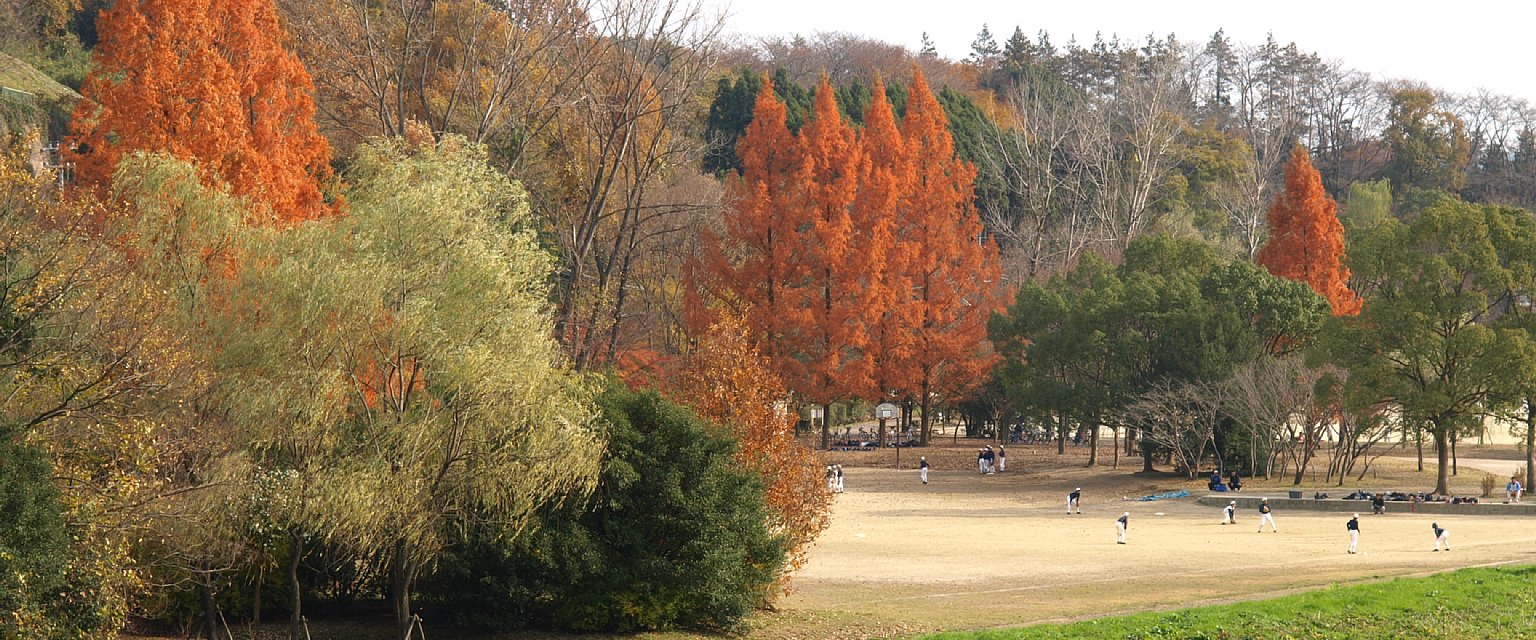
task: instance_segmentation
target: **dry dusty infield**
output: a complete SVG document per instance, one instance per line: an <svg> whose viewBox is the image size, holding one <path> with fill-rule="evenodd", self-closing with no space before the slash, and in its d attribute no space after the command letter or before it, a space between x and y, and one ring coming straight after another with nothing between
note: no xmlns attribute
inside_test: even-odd
<svg viewBox="0 0 1536 640"><path fill-rule="evenodd" d="M1518 516L1435 516L1407 513L1407 504L1389 504L1389 515L1373 516L1362 500L1360 554L1347 555L1346 514L1286 510L1282 501L1274 512L1280 533L1258 533L1258 513L1240 509L1237 525L1221 526L1219 509L1195 504L1194 498L1140 502L1122 500L1172 489L1204 490L1203 484L1164 475L1145 477L1122 469L1062 467L1037 471L1015 469L1032 461L1016 453L1009 473L981 476L974 471L931 471L929 485L920 484L916 470L846 468L846 492L836 497L830 527L822 534L777 612L758 617L749 636L770 638L873 637L901 636L941 630L993 628L1266 597L1332 584L1506 563L1536 563L1536 520ZM1341 496L1353 487L1417 489L1424 481L1370 481L1323 489ZM1454 551L1433 553L1432 521L1449 530ZM1084 487L1083 515L1065 514L1065 494L1076 486ZM1116 545L1114 519L1130 511L1128 545ZM1284 496L1286 486L1246 486L1243 496ZM1482 476L1464 466L1457 487Z"/></svg>

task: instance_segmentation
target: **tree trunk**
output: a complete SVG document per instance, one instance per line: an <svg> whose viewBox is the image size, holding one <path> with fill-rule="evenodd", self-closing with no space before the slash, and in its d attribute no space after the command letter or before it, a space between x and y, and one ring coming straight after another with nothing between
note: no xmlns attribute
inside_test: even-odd
<svg viewBox="0 0 1536 640"><path fill-rule="evenodd" d="M264 566L258 566L256 578L253 587L252 623L258 627L261 623L261 602L262 588L264 580Z"/></svg>
<svg viewBox="0 0 1536 640"><path fill-rule="evenodd" d="M291 591L291 610L289 636L291 640L299 640L303 637L302 618L302 593L299 578L299 569L304 551L304 542L301 534L293 534L292 550L287 571L288 580Z"/></svg>
<svg viewBox="0 0 1536 640"><path fill-rule="evenodd" d="M826 420L831 412L825 404L820 405L822 408L822 451L827 451L833 449L833 428Z"/></svg>
<svg viewBox="0 0 1536 640"><path fill-rule="evenodd" d="M886 418L880 417L878 421L877 447L883 449L886 444Z"/></svg>
<svg viewBox="0 0 1536 640"><path fill-rule="evenodd" d="M1451 476L1459 476L1456 452L1457 441L1458 439L1454 434L1449 438L1450 445L1451 467Z"/></svg>
<svg viewBox="0 0 1536 640"><path fill-rule="evenodd" d="M397 637L404 638L411 628L411 609L410 592L414 571L407 554L408 548L405 539L399 539L396 543L390 572L391 586L390 596L398 631Z"/></svg>
<svg viewBox="0 0 1536 640"><path fill-rule="evenodd" d="M1142 473L1151 473L1155 470L1153 465L1155 456L1153 448L1149 444L1145 433L1142 433L1140 445L1144 465Z"/></svg>
<svg viewBox="0 0 1536 640"><path fill-rule="evenodd" d="M1119 436L1120 427L1112 427L1113 458L1112 463L1112 469L1118 469L1118 460L1120 456L1119 445L1120 447Z"/></svg>
<svg viewBox="0 0 1536 640"><path fill-rule="evenodd" d="M1055 417L1056 424L1055 424L1057 436L1057 451L1058 455L1063 455L1065 451L1065 440L1068 429L1064 412L1058 412Z"/></svg>
<svg viewBox="0 0 1536 640"><path fill-rule="evenodd" d="M922 397L920 401L921 414L919 444L926 447L930 441L930 431L932 427L930 389L929 382L925 374L922 386Z"/></svg>
<svg viewBox="0 0 1536 640"><path fill-rule="evenodd" d="M1422 427L1415 430L1415 439L1417 458L1417 472L1424 472L1423 463L1423 432Z"/></svg>
<svg viewBox="0 0 1536 640"><path fill-rule="evenodd" d="M1536 476L1533 471L1536 467L1536 398L1526 398L1527 412L1526 424L1527 428L1525 443L1526 463L1524 477L1521 484L1528 489L1532 483L1532 478Z"/></svg>
<svg viewBox="0 0 1536 640"><path fill-rule="evenodd" d="M1089 427L1090 433L1089 437L1090 451L1088 460L1085 466L1091 468L1097 464L1097 447L1099 436L1098 434L1099 430L1098 425L1099 421L1096 417L1091 419Z"/></svg>
<svg viewBox="0 0 1536 640"><path fill-rule="evenodd" d="M1449 427L1437 424L1434 427L1434 433L1438 464L1437 475L1437 482L1434 493L1438 495L1448 495L1448 477L1449 449L1447 445Z"/></svg>
<svg viewBox="0 0 1536 640"><path fill-rule="evenodd" d="M212 585L212 574L203 571L199 577L199 588L202 598L204 610L205 626L209 640L217 640L218 635L217 612Z"/></svg>

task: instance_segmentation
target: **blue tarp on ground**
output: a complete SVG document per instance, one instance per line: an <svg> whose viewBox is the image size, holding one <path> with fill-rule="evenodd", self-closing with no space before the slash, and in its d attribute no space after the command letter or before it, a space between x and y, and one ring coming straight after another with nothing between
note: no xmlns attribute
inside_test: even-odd
<svg viewBox="0 0 1536 640"><path fill-rule="evenodd" d="M1171 491L1160 494L1147 495L1136 499L1136 501L1152 501L1166 499L1189 497L1190 493L1185 490L1178 490L1176 491Z"/></svg>

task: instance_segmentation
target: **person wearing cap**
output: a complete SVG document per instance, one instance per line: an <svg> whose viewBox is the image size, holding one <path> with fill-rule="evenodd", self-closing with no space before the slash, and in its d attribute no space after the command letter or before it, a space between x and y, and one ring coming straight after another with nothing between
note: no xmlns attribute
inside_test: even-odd
<svg viewBox="0 0 1536 640"><path fill-rule="evenodd" d="M1348 554L1355 554L1357 551L1357 546L1359 534L1358 513L1354 513L1352 517L1347 523L1347 528L1350 540L1348 548Z"/></svg>
<svg viewBox="0 0 1536 640"><path fill-rule="evenodd" d="M996 460L997 462L997 472L1006 472L1006 451L1004 445L998 444Z"/></svg>
<svg viewBox="0 0 1536 640"><path fill-rule="evenodd" d="M1432 529L1436 537L1434 552L1438 552L1443 542L1446 551L1450 550L1448 538L1449 534L1446 529L1439 527L1437 523L1432 523Z"/></svg>
<svg viewBox="0 0 1536 640"><path fill-rule="evenodd" d="M843 469L839 463L838 465L834 465L835 477L835 493L844 493L844 474Z"/></svg>
<svg viewBox="0 0 1536 640"><path fill-rule="evenodd" d="M978 470L979 474L986 474L986 452L985 448L978 448L978 456L977 460L978 464Z"/></svg>
<svg viewBox="0 0 1536 640"><path fill-rule="evenodd" d="M1068 494L1067 509L1067 513L1072 514L1076 509L1076 513L1080 514L1080 495L1082 490L1080 486Z"/></svg>
<svg viewBox="0 0 1536 640"><path fill-rule="evenodd" d="M1261 522L1258 530L1261 534L1264 524L1267 523L1272 527L1273 532L1279 532L1271 513L1271 509L1266 498L1263 498L1259 506L1259 512L1261 515Z"/></svg>
<svg viewBox="0 0 1536 640"><path fill-rule="evenodd" d="M920 471L920 476L923 484L928 484L929 463L927 462L925 457L920 457L919 467Z"/></svg>
<svg viewBox="0 0 1536 640"><path fill-rule="evenodd" d="M1117 544L1126 544L1126 534L1128 526L1128 522L1129 512L1125 512L1122 516L1118 518L1116 522L1117 530Z"/></svg>
<svg viewBox="0 0 1536 640"><path fill-rule="evenodd" d="M1221 524L1224 525L1231 524L1235 524L1235 519L1236 501L1234 500L1229 503L1223 510L1224 518Z"/></svg>

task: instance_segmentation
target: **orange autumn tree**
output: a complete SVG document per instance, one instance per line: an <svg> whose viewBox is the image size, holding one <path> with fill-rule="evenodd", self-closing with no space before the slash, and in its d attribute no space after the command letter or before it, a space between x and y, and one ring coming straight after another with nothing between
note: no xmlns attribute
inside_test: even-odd
<svg viewBox="0 0 1536 640"><path fill-rule="evenodd" d="M798 346L798 365L786 372L787 383L806 400L823 406L868 391L871 386L872 361L863 355L868 343L865 321L879 294L879 280L871 275L884 256L884 247L861 241L871 239L855 226L852 207L860 189L861 148L851 127L843 120L829 78L824 74L815 94L812 112L798 135L805 174L804 194L810 221L801 237L799 256L808 263L809 286L801 290L806 313L793 316L801 323L792 332L803 337ZM830 445L829 422L822 420L822 448Z"/></svg>
<svg viewBox="0 0 1536 640"><path fill-rule="evenodd" d="M687 327L694 336L704 333L713 322L714 304L741 317L759 338L774 371L784 372L800 368L793 347L801 338L796 327L804 326L801 290L806 286L806 265L799 253L800 227L810 224L802 195L806 179L798 142L788 128L786 106L775 97L772 81L765 76L763 86L756 99L753 118L736 149L742 165L741 174L726 181L726 213L720 233L708 230L701 233L700 256L689 268Z"/></svg>
<svg viewBox="0 0 1536 640"><path fill-rule="evenodd" d="M997 357L989 349L986 326L990 314L1000 306L1001 268L997 246L984 236L982 223L973 206L974 167L957 157L944 113L920 70L916 69L901 130L914 183L899 206L898 235L912 242L902 276L908 289L897 294L915 307L910 328L914 342L909 356L895 365L910 371L915 378L909 391L921 406L921 441L927 444L932 426L932 403L936 396L958 397L980 382Z"/></svg>
<svg viewBox="0 0 1536 640"><path fill-rule="evenodd" d="M82 86L83 97L71 123L77 177L86 184L107 185L123 156L136 151L164 152L199 164L205 181L226 181L234 192L269 206L279 220L290 222L320 217L329 211L319 185L331 177L329 145L315 127L311 79L296 57L284 49L284 32L270 0L134 0L113 3L98 19L101 42L95 50L94 67Z"/></svg>
<svg viewBox="0 0 1536 640"><path fill-rule="evenodd" d="M699 415L727 428L739 445L735 457L738 462L762 475L766 488L766 500L775 518L772 528L788 538L789 550L780 586L784 586L790 574L803 565L810 545L827 525L832 496L824 480L824 465L819 453L795 442L795 420L789 394L765 357L751 344L753 331L744 318L726 311L683 359L668 394L679 402L692 407Z"/></svg>
<svg viewBox="0 0 1536 640"><path fill-rule="evenodd" d="M1285 170L1285 187L1272 204L1268 212L1269 239L1257 256L1257 262L1276 276L1306 283L1329 302L1334 316L1353 316L1360 312L1363 301L1346 285L1351 272L1341 263L1344 250L1344 229L1336 213L1336 202L1325 192L1319 173L1313 166L1306 150L1298 144L1293 149L1292 156Z"/></svg>
<svg viewBox="0 0 1536 640"><path fill-rule="evenodd" d="M915 335L911 328L919 322L918 308L910 297L894 294L913 290L907 276L919 251L918 238L911 236L895 237L902 202L912 190L915 179L914 163L910 161L882 79L876 76L859 139L861 149L860 186L852 211L854 233L860 235L858 244L868 248L870 299L867 354L873 369L871 377L873 397L886 400L915 387L914 372L901 364L911 358ZM883 431L877 436L883 447L885 435Z"/></svg>

